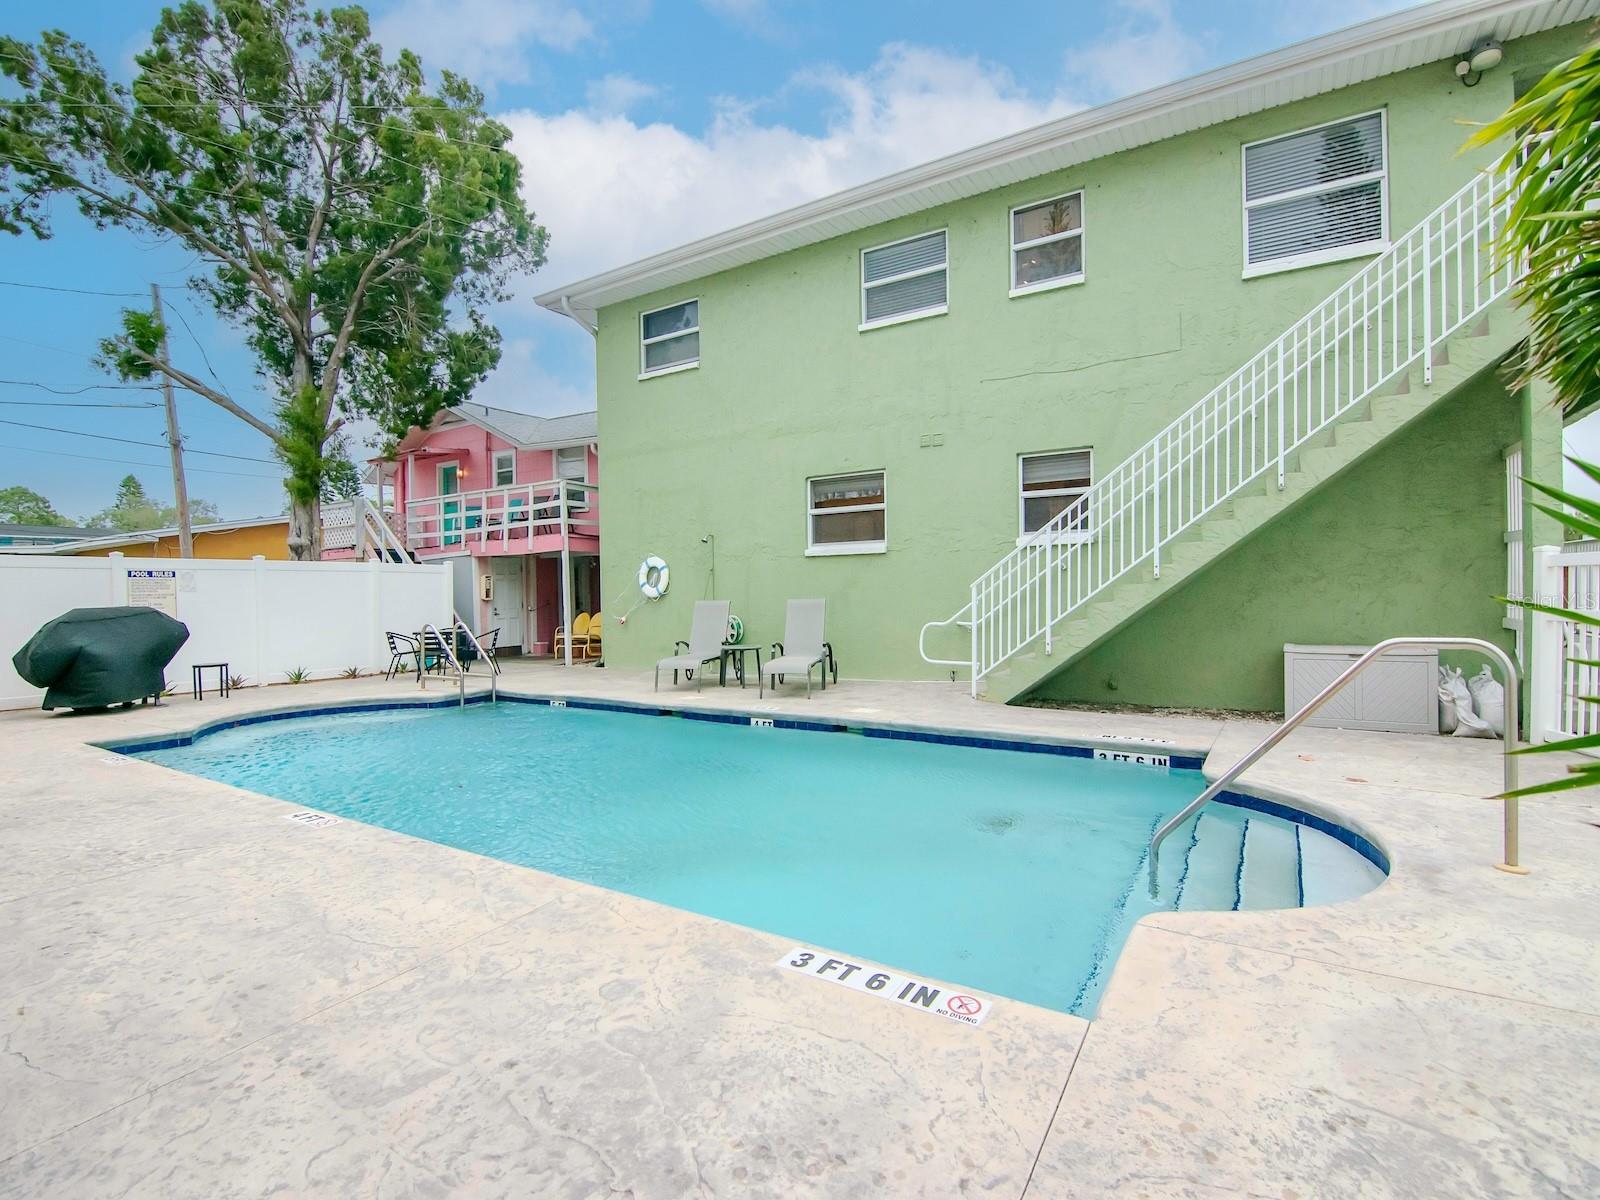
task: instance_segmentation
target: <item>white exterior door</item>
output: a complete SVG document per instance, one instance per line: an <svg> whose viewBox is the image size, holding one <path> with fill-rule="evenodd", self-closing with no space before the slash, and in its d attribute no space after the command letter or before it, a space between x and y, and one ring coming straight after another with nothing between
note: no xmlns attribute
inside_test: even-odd
<svg viewBox="0 0 1600 1200"><path fill-rule="evenodd" d="M523 646L524 602L524 559L520 557L498 557L491 559L492 589L489 628L500 628L499 646Z"/></svg>

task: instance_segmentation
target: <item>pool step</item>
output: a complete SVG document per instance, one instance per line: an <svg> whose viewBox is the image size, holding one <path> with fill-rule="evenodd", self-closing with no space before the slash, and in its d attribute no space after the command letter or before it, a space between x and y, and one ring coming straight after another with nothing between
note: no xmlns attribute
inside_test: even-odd
<svg viewBox="0 0 1600 1200"><path fill-rule="evenodd" d="M1237 907L1239 878L1246 830L1246 819L1219 806L1198 814L1177 894L1176 909L1181 910L1229 911Z"/></svg>
<svg viewBox="0 0 1600 1200"><path fill-rule="evenodd" d="M1300 826L1253 817L1247 820L1238 905L1240 909L1280 909L1300 906L1301 870Z"/></svg>
<svg viewBox="0 0 1600 1200"><path fill-rule="evenodd" d="M1330 836L1311 829L1301 829L1302 875L1305 906L1333 904L1364 894L1380 884L1384 877L1380 869Z"/></svg>

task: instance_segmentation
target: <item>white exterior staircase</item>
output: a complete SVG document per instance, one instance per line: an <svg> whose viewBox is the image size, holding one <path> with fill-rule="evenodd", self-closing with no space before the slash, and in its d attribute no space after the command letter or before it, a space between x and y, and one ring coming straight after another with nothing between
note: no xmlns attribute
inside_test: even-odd
<svg viewBox="0 0 1600 1200"><path fill-rule="evenodd" d="M949 618L924 625L919 644L925 662L968 668L974 697L1014 700L1102 640L1492 364L1526 334L1519 317L1501 301L1511 289L1512 272L1497 261L1493 246L1511 203L1511 176L1496 172L1477 176L1330 296L971 584L969 602ZM939 628L961 630L969 652L965 659L931 658L926 639Z"/></svg>

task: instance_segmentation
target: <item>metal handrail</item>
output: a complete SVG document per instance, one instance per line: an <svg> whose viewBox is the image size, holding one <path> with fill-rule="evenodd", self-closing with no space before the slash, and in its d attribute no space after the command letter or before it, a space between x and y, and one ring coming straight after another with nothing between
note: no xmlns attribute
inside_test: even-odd
<svg viewBox="0 0 1600 1200"><path fill-rule="evenodd" d="M1503 741L1504 803L1504 859L1496 868L1515 874L1527 874L1527 869L1519 864L1519 810L1517 798L1511 795L1517 788L1517 725L1519 710L1519 678L1517 668L1506 652L1489 641L1467 637L1399 637L1384 640L1370 648L1329 684L1239 760L1191 802L1156 830L1150 841L1147 855L1149 892L1153 898L1157 893L1159 847L1165 838L1230 785L1376 659L1391 650L1424 648L1474 650L1497 661L1505 675L1505 733Z"/></svg>
<svg viewBox="0 0 1600 1200"><path fill-rule="evenodd" d="M488 663L490 670L490 691L492 704L497 703L497 677L501 673L497 660L486 652L474 633L457 614L454 619L454 627L464 633L469 643L474 649L479 659Z"/></svg>
<svg viewBox="0 0 1600 1200"><path fill-rule="evenodd" d="M456 671L460 692L460 703L463 708L466 702L466 671L455 653L451 642L446 640L438 628L430 623L424 623L421 632L425 635L432 632L438 647ZM419 683L422 690L426 689L427 672L419 669ZM427 654L427 645L425 639L420 651Z"/></svg>
<svg viewBox="0 0 1600 1200"><path fill-rule="evenodd" d="M963 615L969 612L971 606L968 604L947 619L926 622L921 628L919 635L919 654L928 664L971 668L971 659L952 660L933 658L928 655L925 644L926 635L930 629L958 625L970 628L972 623L970 619L963 621Z"/></svg>

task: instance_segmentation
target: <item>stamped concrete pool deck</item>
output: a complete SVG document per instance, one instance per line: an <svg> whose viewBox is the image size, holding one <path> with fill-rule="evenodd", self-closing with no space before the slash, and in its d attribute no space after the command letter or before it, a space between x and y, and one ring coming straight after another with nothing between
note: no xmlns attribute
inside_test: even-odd
<svg viewBox="0 0 1600 1200"><path fill-rule="evenodd" d="M0 714L0 1197L512 1196L1491 1197L1600 1195L1600 803L1579 793L1523 804L1524 878L1499 872L1498 746L1454 740L1302 729L1246 776L1248 789L1330 815L1374 838L1393 859L1393 876L1369 896L1333 907L1282 912L1160 914L1139 923L1092 1022L1002 999L982 1027L969 1028L774 968L792 941L352 822L314 828L285 819L295 806L107 752L92 743L176 731L251 711L418 696L415 682L367 680L262 689L105 715ZM662 704L1097 741L1148 737L1203 756L1216 775L1266 730L1260 722L998 708L949 685L847 683L814 696L758 700L753 688L663 691ZM611 671L513 663L502 686L521 693L652 702L648 680ZM459 769L439 747L440 781Z"/></svg>

